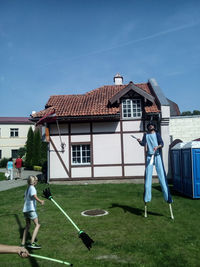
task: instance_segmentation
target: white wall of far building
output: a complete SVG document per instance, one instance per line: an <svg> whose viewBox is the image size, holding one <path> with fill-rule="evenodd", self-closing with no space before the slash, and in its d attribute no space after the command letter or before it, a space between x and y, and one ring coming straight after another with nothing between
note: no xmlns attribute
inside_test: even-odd
<svg viewBox="0 0 200 267"><path fill-rule="evenodd" d="M1 158L10 158L12 155L12 150L17 150L20 148L25 146L27 139L27 134L30 127L32 127L34 131L35 126L32 124L16 124L9 123L11 124L0 124L0 142ZM10 134L10 130L11 128L18 129L18 137L11 137Z"/></svg>
<svg viewBox="0 0 200 267"><path fill-rule="evenodd" d="M189 142L195 139L196 139L200 138L200 116L198 115L194 116L182 116L172 117L170 118L169 129L171 141L175 140L176 139L180 139L184 142Z"/></svg>

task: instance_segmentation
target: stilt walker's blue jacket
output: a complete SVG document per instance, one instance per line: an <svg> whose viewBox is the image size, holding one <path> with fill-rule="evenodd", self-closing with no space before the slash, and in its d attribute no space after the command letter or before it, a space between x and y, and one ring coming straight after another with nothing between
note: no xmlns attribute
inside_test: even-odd
<svg viewBox="0 0 200 267"><path fill-rule="evenodd" d="M163 148L164 144L164 143L161 136L157 131L156 134L158 145L161 145ZM147 133L145 133L141 142L140 141L140 145L145 146L146 146L147 142L146 137ZM161 156L161 148L159 148L159 153Z"/></svg>

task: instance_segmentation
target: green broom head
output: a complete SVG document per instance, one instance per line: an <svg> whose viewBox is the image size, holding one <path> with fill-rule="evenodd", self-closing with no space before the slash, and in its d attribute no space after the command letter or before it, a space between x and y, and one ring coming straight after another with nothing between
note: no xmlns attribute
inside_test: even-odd
<svg viewBox="0 0 200 267"><path fill-rule="evenodd" d="M85 232L81 231L79 233L79 238L81 238L81 239L84 244L88 249L89 250L90 250L92 246L92 242L93 244L94 242Z"/></svg>
<svg viewBox="0 0 200 267"><path fill-rule="evenodd" d="M44 197L50 200L52 199L50 198L53 198L50 191L50 188L45 188L47 189L43 190L43 193Z"/></svg>

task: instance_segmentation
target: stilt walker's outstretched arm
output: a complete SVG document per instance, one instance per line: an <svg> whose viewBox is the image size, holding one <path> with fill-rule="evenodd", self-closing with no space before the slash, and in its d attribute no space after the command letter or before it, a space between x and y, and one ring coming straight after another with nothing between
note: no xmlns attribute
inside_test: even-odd
<svg viewBox="0 0 200 267"><path fill-rule="evenodd" d="M174 221L174 217L172 209L171 203L169 203L170 215L172 220L173 219Z"/></svg>

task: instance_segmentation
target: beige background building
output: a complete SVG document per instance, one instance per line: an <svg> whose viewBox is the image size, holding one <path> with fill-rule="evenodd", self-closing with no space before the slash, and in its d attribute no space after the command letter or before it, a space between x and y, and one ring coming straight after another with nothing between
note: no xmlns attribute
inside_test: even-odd
<svg viewBox="0 0 200 267"><path fill-rule="evenodd" d="M35 127L33 122L30 121L29 118L25 117L0 117L0 159L5 158L9 158L11 157L16 158L16 155L19 148L24 147L25 144L27 139L27 134L30 127Z"/></svg>

